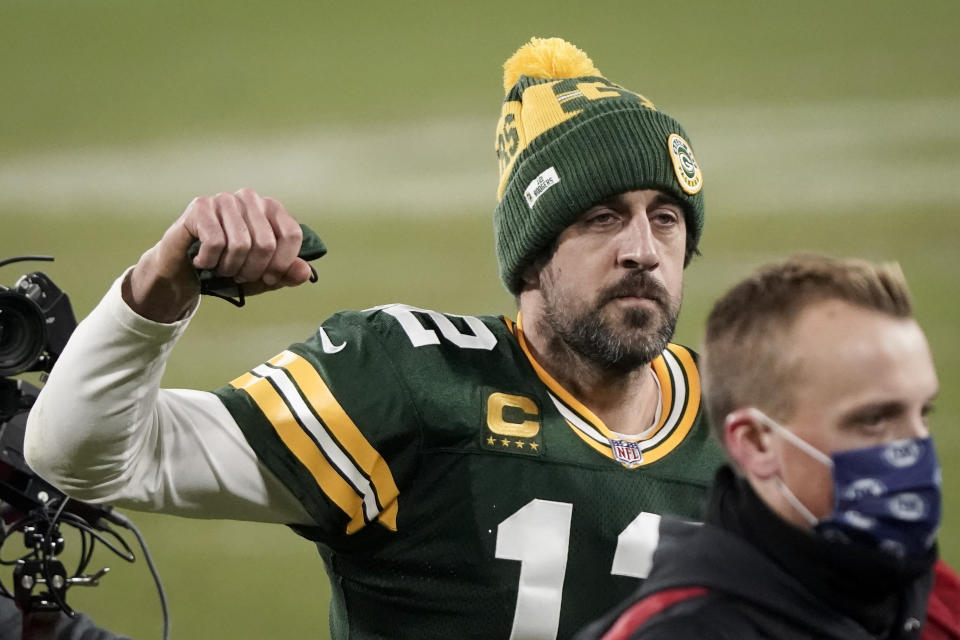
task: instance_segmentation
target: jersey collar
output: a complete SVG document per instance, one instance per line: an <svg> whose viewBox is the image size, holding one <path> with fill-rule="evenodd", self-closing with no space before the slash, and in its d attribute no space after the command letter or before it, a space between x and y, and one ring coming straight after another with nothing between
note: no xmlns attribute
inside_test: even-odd
<svg viewBox="0 0 960 640"><path fill-rule="evenodd" d="M504 317L509 330L516 338L523 353L546 388L548 396L573 432L585 443L600 454L630 468L644 466L663 458L680 444L695 424L700 405L700 386L699 375L692 353L684 347L671 343L664 352L651 363L650 367L659 384L661 395L659 416L655 425L636 436L627 436L613 432L602 420L551 376L533 356L526 342L522 326L522 316L518 313L516 324Z"/></svg>

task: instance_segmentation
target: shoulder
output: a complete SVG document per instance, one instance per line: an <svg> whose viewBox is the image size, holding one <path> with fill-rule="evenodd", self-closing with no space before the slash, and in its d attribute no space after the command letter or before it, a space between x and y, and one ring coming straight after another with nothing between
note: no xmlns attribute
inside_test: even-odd
<svg viewBox="0 0 960 640"><path fill-rule="evenodd" d="M743 602L721 592L709 591L700 597L688 600L664 612L660 618L651 620L649 626L638 634L635 638L646 640L661 640L681 638L697 638L703 640L745 640L770 637L758 630L753 611Z"/></svg>
<svg viewBox="0 0 960 640"><path fill-rule="evenodd" d="M477 316L446 313L404 304L394 303L359 311L340 311L323 322L315 334L306 344L327 353L344 343L336 339L366 340L365 345L370 347L372 342L378 342L380 347L392 350L409 350L432 345L440 349L458 348L479 351L492 351L502 342L510 339L509 321L499 316Z"/></svg>
<svg viewBox="0 0 960 640"><path fill-rule="evenodd" d="M512 332L510 320L499 316L476 316L446 313L402 304L390 304L359 311L341 311L326 319L308 339L290 347L291 351L334 380L349 378L367 389L378 381L390 380L409 388L435 388L440 382L445 386L456 386L461 382L487 378L494 372L514 371L523 354ZM363 371L363 378L357 379L356 371Z"/></svg>
<svg viewBox="0 0 960 640"><path fill-rule="evenodd" d="M960 576L941 559L936 562L934 569L934 581L933 588L929 595L927 626L931 631L935 630L940 632L944 638L960 638Z"/></svg>
<svg viewBox="0 0 960 640"><path fill-rule="evenodd" d="M656 592L641 598L623 611L599 638L606 640L673 640L679 638L696 638L700 640L747 640L757 636L755 627L748 612L744 611L740 604L721 592L712 591L701 587L683 587Z"/></svg>
<svg viewBox="0 0 960 640"><path fill-rule="evenodd" d="M337 312L325 320L313 334L231 382L219 392L222 398L238 397L248 405L246 395L233 393L236 389L248 391L263 378L271 378L271 385L289 389L294 402L299 394L308 399L330 396L355 420L362 415L371 416L371 422L381 423L388 416L390 425L396 423L398 406L412 411L418 398L431 396L440 385L445 389L465 387L498 371L510 370L520 350L504 317L448 314L401 304L391 304L360 311L349 310ZM294 386L286 384L288 377Z"/></svg>

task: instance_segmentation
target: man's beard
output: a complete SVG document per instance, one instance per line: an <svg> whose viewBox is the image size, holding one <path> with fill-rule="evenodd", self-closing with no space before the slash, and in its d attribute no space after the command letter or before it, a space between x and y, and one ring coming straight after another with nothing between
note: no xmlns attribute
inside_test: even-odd
<svg viewBox="0 0 960 640"><path fill-rule="evenodd" d="M672 338L676 325L680 305L679 300L673 300L664 287L644 272L638 271L629 274L619 283L600 291L595 302L589 308L578 309L566 292L559 289L548 275L544 284L545 319L555 336L574 352L585 359L605 369L626 373L647 365L660 355ZM652 301L658 306L656 311L632 307L617 312L609 303L626 296L644 297Z"/></svg>

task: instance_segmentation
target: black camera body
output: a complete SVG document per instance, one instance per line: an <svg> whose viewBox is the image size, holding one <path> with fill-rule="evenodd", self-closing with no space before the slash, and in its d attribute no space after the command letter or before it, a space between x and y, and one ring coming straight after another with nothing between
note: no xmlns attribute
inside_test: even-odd
<svg viewBox="0 0 960 640"><path fill-rule="evenodd" d="M26 372L37 371L49 373L77 324L68 296L42 272L34 272L20 277L12 288L0 287L0 502L3 522L10 518L10 507L23 514L62 494L35 474L28 466L23 455L23 444L27 417L40 390L25 381L11 377ZM26 260L53 260L42 256L28 256L1 261L0 266Z"/></svg>
<svg viewBox="0 0 960 640"><path fill-rule="evenodd" d="M68 296L42 272L34 272L21 277L11 289L0 286L0 376L11 376L30 371L42 371L49 372L77 324Z"/></svg>

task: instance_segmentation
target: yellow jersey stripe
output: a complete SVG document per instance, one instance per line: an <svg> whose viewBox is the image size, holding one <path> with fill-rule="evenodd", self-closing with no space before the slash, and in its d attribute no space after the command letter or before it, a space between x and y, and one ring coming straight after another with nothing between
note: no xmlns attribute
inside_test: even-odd
<svg viewBox="0 0 960 640"><path fill-rule="evenodd" d="M399 492L386 461L369 443L352 420L343 409L313 366L305 359L289 351L285 351L269 361L274 365L285 369L302 392L310 405L336 440L339 445L356 463L362 472L372 483L380 509L378 519L390 530L395 531Z"/></svg>
<svg viewBox="0 0 960 640"><path fill-rule="evenodd" d="M313 440L307 435L282 398L267 378L259 377L248 373L231 382L232 387L245 390L260 409L263 414L273 426L277 434L288 449L310 473L329 498L345 513L351 518L346 533L354 533L365 525L362 498L350 484L334 469Z"/></svg>

